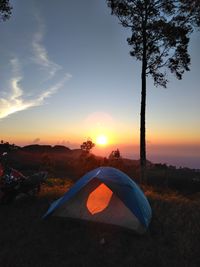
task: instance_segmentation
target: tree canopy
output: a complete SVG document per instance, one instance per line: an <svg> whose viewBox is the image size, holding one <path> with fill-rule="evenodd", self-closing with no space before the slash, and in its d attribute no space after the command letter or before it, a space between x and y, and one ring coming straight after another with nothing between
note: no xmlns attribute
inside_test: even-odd
<svg viewBox="0 0 200 267"><path fill-rule="evenodd" d="M9 0L0 0L0 21L4 21L10 18L11 13L12 9L11 4L10 6Z"/></svg>
<svg viewBox="0 0 200 267"><path fill-rule="evenodd" d="M183 13L188 13L191 24L195 27L200 27L200 0L180 0L181 5L180 12Z"/></svg>
<svg viewBox="0 0 200 267"><path fill-rule="evenodd" d="M118 17L122 25L123 26L131 29L131 36L127 40L131 48L130 54L141 62L144 58L144 47L145 49L145 59L146 63L145 68L145 76L152 76L155 85L166 87L168 81L167 76L167 69L179 79L181 79L184 72L189 71L190 59L188 52L189 35L192 31L191 19L194 23L198 22L195 19L196 12L193 17L189 17L188 9L189 7L184 2L169 0L146 0L141 1L131 0L108 0L108 6L112 9L112 13Z"/></svg>
<svg viewBox="0 0 200 267"><path fill-rule="evenodd" d="M95 145L92 141L93 140L87 140L85 143L84 141L80 147L81 147L81 150L86 151L88 154L90 151Z"/></svg>

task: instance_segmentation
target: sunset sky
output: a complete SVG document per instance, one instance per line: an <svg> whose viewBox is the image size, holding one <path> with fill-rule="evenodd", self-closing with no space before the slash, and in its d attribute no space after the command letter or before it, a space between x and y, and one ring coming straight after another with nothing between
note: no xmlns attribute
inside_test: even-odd
<svg viewBox="0 0 200 267"><path fill-rule="evenodd" d="M20 145L37 143L42 144L61 144L77 149L83 141L90 137L95 142L99 135L107 136L108 145L102 146L97 145L94 150L95 154L107 155L114 149L119 148L123 156L138 159L139 155L140 103L140 63L129 55L130 48L126 42L129 32L120 25L116 17L111 15L105 1L91 0L61 0L57 1L41 0L12 0L13 12L10 20L0 23L0 139ZM191 63L191 71L186 73L181 81L176 80L173 76L169 75L168 89L155 88L151 79L148 79L147 106L147 158L156 162L164 162L178 166L186 166L196 168L200 168L200 56L199 50L200 32L192 34L190 46Z"/></svg>

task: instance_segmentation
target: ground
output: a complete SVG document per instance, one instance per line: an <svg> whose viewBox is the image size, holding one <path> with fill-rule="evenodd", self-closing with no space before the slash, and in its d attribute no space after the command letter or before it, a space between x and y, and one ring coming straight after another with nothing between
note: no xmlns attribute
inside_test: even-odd
<svg viewBox="0 0 200 267"><path fill-rule="evenodd" d="M86 223L53 217L43 220L42 216L46 211L52 201L62 195L71 184L70 180L65 180L65 182L55 182L58 180L50 179L48 185L44 186L40 194L36 197L22 198L9 205L0 205L0 266L5 267L28 267L81 266L85 267L90 266L106 266L141 267L146 266L171 267L176 266L195 267L200 266L200 256L199 252L200 242L200 199L199 195L181 196L173 192L157 192L155 188L143 187L152 207L153 213L153 218L149 229L145 235L141 236L135 234L122 228L93 223Z"/></svg>

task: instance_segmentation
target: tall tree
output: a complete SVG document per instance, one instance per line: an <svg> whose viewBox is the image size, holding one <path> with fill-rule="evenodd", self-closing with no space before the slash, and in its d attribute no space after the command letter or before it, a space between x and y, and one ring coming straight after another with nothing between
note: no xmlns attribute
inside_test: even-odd
<svg viewBox="0 0 200 267"><path fill-rule="evenodd" d="M146 146L145 127L146 105L146 83L147 77L151 76L153 78L155 86L159 86L166 87L168 82L167 75L167 70L174 74L179 81L185 71L189 71L190 59L188 52L189 36L192 31L191 17L187 9L186 0L107 0L107 4L111 8L112 14L117 16L123 27L131 29L131 36L126 40L131 47L130 55L141 61L141 102L140 125L140 156L141 178L142 182L146 180ZM196 15L193 8L193 18L197 25L198 23L194 19ZM192 0L196 2L200 0Z"/></svg>
<svg viewBox="0 0 200 267"><path fill-rule="evenodd" d="M9 19L9 18L11 14L12 8L9 2L9 0L0 0L0 21L4 21L8 19Z"/></svg>

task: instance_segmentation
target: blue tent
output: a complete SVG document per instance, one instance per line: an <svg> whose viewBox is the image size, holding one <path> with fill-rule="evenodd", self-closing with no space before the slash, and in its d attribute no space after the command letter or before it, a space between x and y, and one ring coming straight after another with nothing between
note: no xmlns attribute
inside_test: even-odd
<svg viewBox="0 0 200 267"><path fill-rule="evenodd" d="M58 216L76 218L107 223L121 226L133 229L140 233L145 232L150 222L152 214L150 205L144 194L135 182L126 175L126 174L119 170L111 167L100 167L87 173L81 178L60 198L54 202L52 204L44 216L44 218L52 214Z"/></svg>

